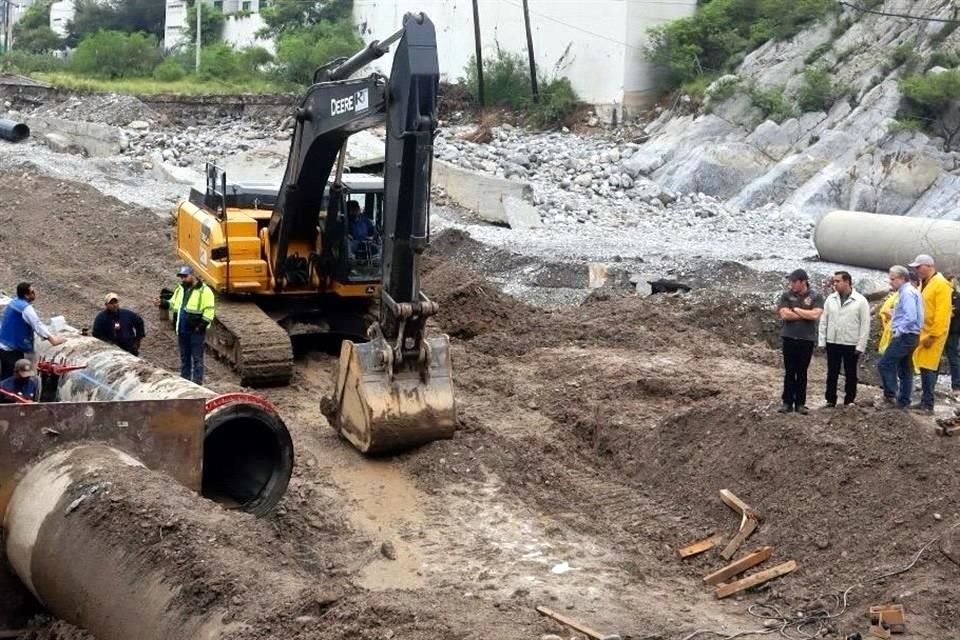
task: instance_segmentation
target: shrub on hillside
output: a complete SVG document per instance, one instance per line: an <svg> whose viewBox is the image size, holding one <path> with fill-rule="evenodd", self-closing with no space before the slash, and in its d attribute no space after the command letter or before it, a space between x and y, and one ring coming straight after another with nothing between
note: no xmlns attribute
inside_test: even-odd
<svg viewBox="0 0 960 640"><path fill-rule="evenodd" d="M797 94L797 103L802 112L828 111L836 100L837 92L829 73L821 69L809 69L804 72L803 83L800 87Z"/></svg>
<svg viewBox="0 0 960 640"><path fill-rule="evenodd" d="M764 118L769 119L779 124L794 115L794 111L793 107L784 95L783 88L777 88L761 89L755 86L748 87L748 93L754 106L758 108L763 114Z"/></svg>
<svg viewBox="0 0 960 640"><path fill-rule="evenodd" d="M729 71L734 60L742 60L743 55L771 39L782 40L796 35L807 25L823 18L836 9L836 3L831 0L714 0L699 7L694 15L650 30L651 43L648 51L651 61L665 69L665 83L671 87L677 87L699 75Z"/></svg>
<svg viewBox="0 0 960 640"><path fill-rule="evenodd" d="M71 59L71 68L77 73L97 77L114 78L150 76L161 60L161 53L152 37L142 33L126 33L115 31L99 31L81 41Z"/></svg>
<svg viewBox="0 0 960 640"><path fill-rule="evenodd" d="M485 98L487 105L508 107L518 109L523 108L530 99L530 79L528 63L521 54L503 50L498 47L495 57L484 60L483 67ZM478 77L475 57L471 57L470 61L464 70L467 84L474 96L478 95Z"/></svg>
<svg viewBox="0 0 960 640"><path fill-rule="evenodd" d="M51 72L63 70L67 64L66 60L49 55L30 53L16 50L12 50L0 55L0 71L16 72L26 74L40 72Z"/></svg>
<svg viewBox="0 0 960 640"><path fill-rule="evenodd" d="M957 110L960 106L960 68L936 74L917 74L909 76L901 81L900 86L903 97L903 106L900 119L923 122L925 130L936 135L944 136L946 150L951 150L960 133L960 115Z"/></svg>
<svg viewBox="0 0 960 640"><path fill-rule="evenodd" d="M565 78L558 78L540 85L540 97L539 102L529 104L529 118L532 125L542 128L556 126L563 124L571 118L577 110L581 103L569 80Z"/></svg>

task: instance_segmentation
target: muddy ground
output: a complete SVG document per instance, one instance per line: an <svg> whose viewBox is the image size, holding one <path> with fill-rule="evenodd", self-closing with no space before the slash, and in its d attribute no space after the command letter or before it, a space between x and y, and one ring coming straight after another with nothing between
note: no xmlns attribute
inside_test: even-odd
<svg viewBox="0 0 960 640"><path fill-rule="evenodd" d="M582 305L549 311L519 303L472 269L463 240L448 239L426 260L425 290L442 305L436 328L452 335L459 420L456 438L388 459L365 460L336 437L319 411L319 399L332 389L333 358L318 353L299 359L293 385L263 392L280 410L294 437L298 463L287 496L274 515L252 524L241 514L226 513L201 532L228 549L260 549L290 577L291 594L264 593L241 562L229 577L197 575L185 561L183 578L200 607L223 607L260 630L250 638L536 639L544 634L575 635L536 614L534 607L543 604L605 632L636 639L685 639L695 632L771 631L781 626L764 615L796 621L798 613L838 616L800 631L865 632L867 606L891 600L905 604L911 638L953 638L960 611L956 596L960 569L933 543L907 573L876 579L910 563L919 548L960 521L960 444L934 435L932 421L869 406L875 390L864 386L861 406L835 411L817 409L808 417L777 415L779 365L768 301L773 292L752 298L726 286L679 296L629 297L619 289L600 290ZM151 213L103 196L86 185L45 178L28 171L3 177L1 283L36 282L40 315L65 315L74 326L91 322L108 290L149 320L143 358L176 370L175 340L150 302L173 278L171 225ZM723 563L716 551L681 563L674 549L716 531L728 539L737 528L737 517L718 500L720 488L731 489L759 511L764 521L744 549L774 545L774 561L797 560L797 572L752 592L718 602L700 578ZM74 640L82 633L62 623L40 624L27 638ZM235 389L237 378L210 359L208 385L219 390ZM823 367L818 360L812 373L811 404L817 406ZM121 515L154 523L175 514L146 511ZM848 607L841 612L834 597L848 589ZM142 540L152 554L161 540Z"/></svg>

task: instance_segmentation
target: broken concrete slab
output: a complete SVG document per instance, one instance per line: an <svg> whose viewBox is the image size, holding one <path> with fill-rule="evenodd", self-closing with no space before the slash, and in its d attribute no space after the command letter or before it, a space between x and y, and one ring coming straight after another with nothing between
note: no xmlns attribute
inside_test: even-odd
<svg viewBox="0 0 960 640"><path fill-rule="evenodd" d="M46 133L43 137L44 144L53 151L59 153L74 153L86 155L81 147L73 143L70 139L63 135L55 133Z"/></svg>
<svg viewBox="0 0 960 640"><path fill-rule="evenodd" d="M24 118L24 123L28 125L33 132L44 136L51 133L59 135L68 140L70 144L83 151L86 155L94 157L104 157L118 154L129 147L129 140L123 130L105 124L75 121L45 116L36 116Z"/></svg>
<svg viewBox="0 0 960 640"><path fill-rule="evenodd" d="M532 189L529 184L488 175L461 168L437 159L434 163L434 185L444 189L449 197L459 205L474 212L482 219L488 222L507 225L513 228L529 228L532 223L539 227L539 216L533 207L520 207L532 201Z"/></svg>

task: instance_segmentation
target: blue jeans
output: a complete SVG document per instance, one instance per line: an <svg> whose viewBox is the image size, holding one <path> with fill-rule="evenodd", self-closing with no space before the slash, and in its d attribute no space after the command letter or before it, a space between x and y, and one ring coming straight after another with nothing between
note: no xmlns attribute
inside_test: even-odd
<svg viewBox="0 0 960 640"><path fill-rule="evenodd" d="M896 399L898 404L902 407L910 406L913 382L913 370L912 355L918 344L918 334L902 334L894 337L878 362L878 369L882 382L884 397L891 399Z"/></svg>
<svg viewBox="0 0 960 640"><path fill-rule="evenodd" d="M960 389L960 350L960 333L949 333L946 348L946 353L949 365L952 389L956 390Z"/></svg>
<svg viewBox="0 0 960 640"><path fill-rule="evenodd" d="M204 349L205 333L179 333L178 338L181 366L180 373L181 377L192 381L197 384L202 384L204 372Z"/></svg>
<svg viewBox="0 0 960 640"><path fill-rule="evenodd" d="M934 391L938 377L939 371L920 368L920 375L922 388L921 405L923 408L930 409L934 408Z"/></svg>

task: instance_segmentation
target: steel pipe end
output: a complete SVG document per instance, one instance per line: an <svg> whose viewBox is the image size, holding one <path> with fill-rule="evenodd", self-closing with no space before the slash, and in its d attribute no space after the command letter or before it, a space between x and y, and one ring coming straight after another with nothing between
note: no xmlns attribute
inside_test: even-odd
<svg viewBox="0 0 960 640"><path fill-rule="evenodd" d="M285 494L293 470L294 452L292 438L284 423L272 406L263 399L251 394L235 393L215 397L208 401L205 427L202 479L202 495L229 508L240 509L258 516L266 515L273 510Z"/></svg>

